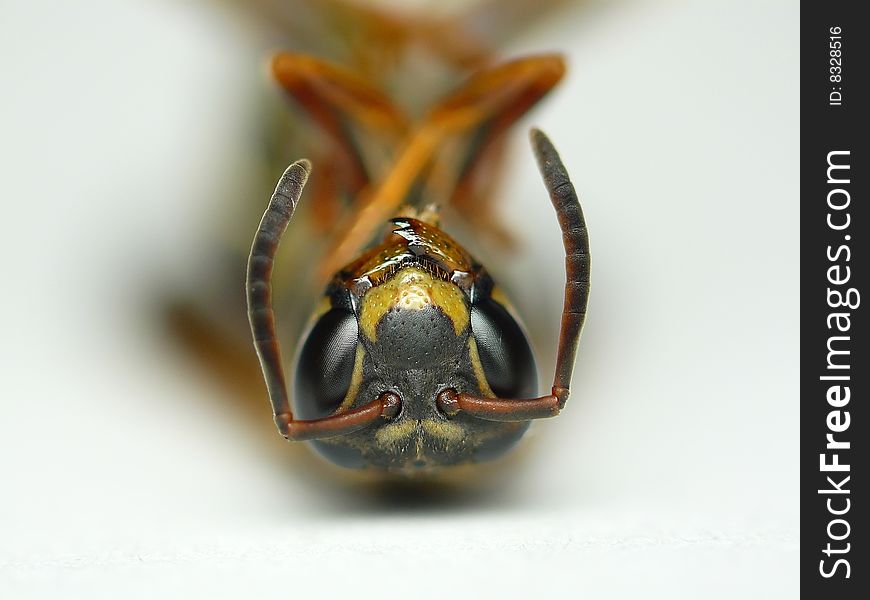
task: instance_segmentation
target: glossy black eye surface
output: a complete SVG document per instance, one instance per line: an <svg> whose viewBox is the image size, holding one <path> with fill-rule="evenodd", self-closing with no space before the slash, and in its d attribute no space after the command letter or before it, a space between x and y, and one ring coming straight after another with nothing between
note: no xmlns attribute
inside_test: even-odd
<svg viewBox="0 0 870 600"><path fill-rule="evenodd" d="M538 396L536 364L531 349L524 333L517 322L503 306L490 298L485 298L474 304L471 311L471 324L485 376L496 396L502 398L531 398Z"/></svg>
<svg viewBox="0 0 870 600"><path fill-rule="evenodd" d="M337 409L347 393L351 381L358 338L358 324L353 314L340 308L333 308L321 316L309 334L302 346L296 371L294 405L297 418L310 419L325 417Z"/></svg>

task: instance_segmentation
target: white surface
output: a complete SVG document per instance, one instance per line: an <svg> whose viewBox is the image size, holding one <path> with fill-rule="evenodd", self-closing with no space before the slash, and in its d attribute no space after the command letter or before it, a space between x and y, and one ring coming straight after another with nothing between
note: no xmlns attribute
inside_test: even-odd
<svg viewBox="0 0 870 600"><path fill-rule="evenodd" d="M244 161L249 95L263 51L226 15L199 3L93 1L80 7L48 1L4 2L0 27L0 157L4 166L0 253L3 269L0 418L0 597L64 597L313 596L406 594L412 597L474 597L497 590L504 598L579 590L592 597L789 598L797 596L798 524L798 6L796 2L638 2L559 20L512 50L564 48L570 58L570 78L533 118L556 142L581 192L594 244L594 289L571 403L560 418L537 425L521 451L495 474L462 489L421 500L379 497L371 488L320 472L273 433L267 414L255 421L228 409L234 399L172 352L155 324L154 282L180 277L207 252L195 221L219 185L207 179ZM506 203L528 242L527 253L506 269L528 273L534 284L517 294L519 306L533 306L539 289L559 289L558 270L534 267L561 263L557 231L526 148L519 146ZM560 300L557 292L531 320L555 331Z"/></svg>

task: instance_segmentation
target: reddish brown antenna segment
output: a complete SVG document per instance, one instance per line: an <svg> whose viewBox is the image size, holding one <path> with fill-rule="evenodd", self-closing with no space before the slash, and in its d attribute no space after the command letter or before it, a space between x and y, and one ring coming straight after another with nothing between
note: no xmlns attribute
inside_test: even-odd
<svg viewBox="0 0 870 600"><path fill-rule="evenodd" d="M289 440L306 440L345 435L366 427L382 418L391 419L398 414L402 401L395 393L386 392L375 400L357 409L314 420L295 420L291 411L279 344L276 335L275 318L272 303L272 274L275 255L281 238L294 213L311 170L311 163L303 158L289 166L280 179L262 219L254 239L248 262L247 285L248 314L254 342L272 405L276 424L283 436Z"/></svg>

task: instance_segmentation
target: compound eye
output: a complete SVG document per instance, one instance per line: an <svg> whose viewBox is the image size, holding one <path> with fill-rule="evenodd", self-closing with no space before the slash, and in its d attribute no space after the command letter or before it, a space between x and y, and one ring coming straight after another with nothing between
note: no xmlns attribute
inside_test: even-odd
<svg viewBox="0 0 870 600"><path fill-rule="evenodd" d="M358 339L358 326L355 316L346 310L334 308L322 315L308 335L302 347L296 371L296 380L294 402L296 417L304 419L313 419L327 416L337 409L345 397L349 388L352 376Z"/></svg>
<svg viewBox="0 0 870 600"><path fill-rule="evenodd" d="M498 398L531 398L538 396L536 367L534 357L524 332L517 322L503 306L490 298L485 298L474 304L471 310L471 325L484 373L490 386Z"/></svg>

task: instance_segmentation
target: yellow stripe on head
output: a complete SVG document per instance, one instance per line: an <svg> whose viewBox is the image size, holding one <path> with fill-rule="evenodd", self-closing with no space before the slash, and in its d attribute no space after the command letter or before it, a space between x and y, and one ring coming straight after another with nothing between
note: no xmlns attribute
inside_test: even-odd
<svg viewBox="0 0 870 600"><path fill-rule="evenodd" d="M477 345L474 337L470 336L468 341L469 353L469 358L476 378L479 386L484 396L494 398L496 395L488 383L481 360L479 356Z"/></svg>
<svg viewBox="0 0 870 600"><path fill-rule="evenodd" d="M357 397L362 380L365 352L363 345L357 342L354 364L352 372L351 381L347 392L338 410L343 411L350 409Z"/></svg>
<svg viewBox="0 0 870 600"><path fill-rule="evenodd" d="M372 342L376 341L378 323L389 310L395 307L410 310L421 310L430 305L440 308L451 320L457 336L469 326L469 313L463 292L454 284L437 278L417 267L408 266L398 270L390 279L368 291L362 301L359 321L361 329Z"/></svg>

